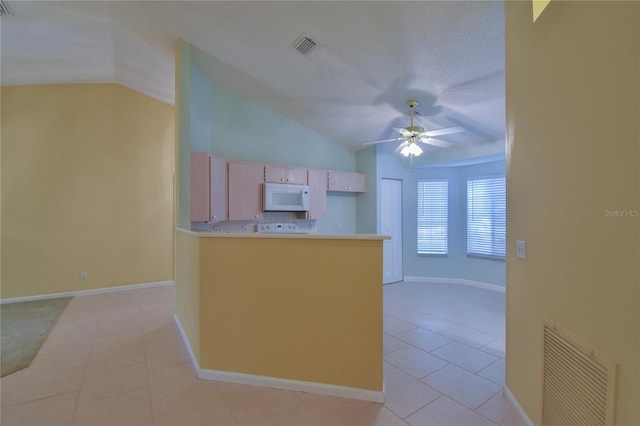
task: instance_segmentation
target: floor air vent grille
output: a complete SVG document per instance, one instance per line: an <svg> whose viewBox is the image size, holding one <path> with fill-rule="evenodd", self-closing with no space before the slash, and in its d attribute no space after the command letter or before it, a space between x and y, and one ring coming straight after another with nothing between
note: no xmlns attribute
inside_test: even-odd
<svg viewBox="0 0 640 426"><path fill-rule="evenodd" d="M551 323L545 321L543 341L543 370L542 425L613 425L613 396L615 372L615 365L595 355L593 350L582 343L574 336Z"/></svg>

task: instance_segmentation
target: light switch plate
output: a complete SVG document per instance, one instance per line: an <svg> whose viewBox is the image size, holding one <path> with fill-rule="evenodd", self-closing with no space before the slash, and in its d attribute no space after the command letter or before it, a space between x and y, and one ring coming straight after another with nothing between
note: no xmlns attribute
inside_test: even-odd
<svg viewBox="0 0 640 426"><path fill-rule="evenodd" d="M526 259L526 242L522 240L517 240L517 257L521 259Z"/></svg>

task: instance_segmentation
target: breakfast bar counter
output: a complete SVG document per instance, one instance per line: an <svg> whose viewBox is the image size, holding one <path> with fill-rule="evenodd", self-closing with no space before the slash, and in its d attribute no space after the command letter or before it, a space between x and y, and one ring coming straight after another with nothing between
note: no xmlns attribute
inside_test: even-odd
<svg viewBox="0 0 640 426"><path fill-rule="evenodd" d="M178 231L202 238L212 237L216 238L220 237L225 238L283 238L306 239L358 240L380 240L389 239L388 236L373 234L336 234L314 233L288 233L284 232L280 233L242 232L226 232L218 231L214 232L190 231L179 228Z"/></svg>
<svg viewBox="0 0 640 426"><path fill-rule="evenodd" d="M382 246L385 236L357 234L352 235L200 232L176 229L176 320L188 346L199 377L212 379L306 391L376 401L383 401L382 298Z"/></svg>

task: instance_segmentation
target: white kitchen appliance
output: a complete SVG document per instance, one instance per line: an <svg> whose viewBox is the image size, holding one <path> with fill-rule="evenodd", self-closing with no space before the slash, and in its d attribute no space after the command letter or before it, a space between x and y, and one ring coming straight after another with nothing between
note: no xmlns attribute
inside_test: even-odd
<svg viewBox="0 0 640 426"><path fill-rule="evenodd" d="M264 211L308 211L309 201L309 187L305 185L270 183L264 183Z"/></svg>

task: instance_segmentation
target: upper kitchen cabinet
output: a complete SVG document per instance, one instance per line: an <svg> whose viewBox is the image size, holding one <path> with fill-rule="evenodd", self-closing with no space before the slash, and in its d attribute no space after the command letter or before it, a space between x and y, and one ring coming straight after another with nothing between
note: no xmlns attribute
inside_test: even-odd
<svg viewBox="0 0 640 426"><path fill-rule="evenodd" d="M307 215L307 219L321 219L325 217L326 213L327 190L328 184L328 172L325 170L318 170L310 169L308 172L309 200L309 209Z"/></svg>
<svg viewBox="0 0 640 426"><path fill-rule="evenodd" d="M226 220L227 216L227 180L226 161L218 157L212 156L204 152L191 152L191 222L202 222Z"/></svg>
<svg viewBox="0 0 640 426"><path fill-rule="evenodd" d="M211 221L217 221L226 220L228 216L227 199L227 164L226 160L211 155L209 158L210 182L210 205L209 212Z"/></svg>
<svg viewBox="0 0 640 426"><path fill-rule="evenodd" d="M262 192L264 180L264 165L256 163L228 162L228 168L229 220L254 220L262 217L263 211L263 196Z"/></svg>
<svg viewBox="0 0 640 426"><path fill-rule="evenodd" d="M266 165L264 171L264 182L277 183L296 184L307 185L307 169L301 168Z"/></svg>
<svg viewBox="0 0 640 426"><path fill-rule="evenodd" d="M328 171L328 191L351 192L366 192L366 175L361 173L337 171Z"/></svg>
<svg viewBox="0 0 640 426"><path fill-rule="evenodd" d="M209 154L202 152L191 152L191 180L190 184L191 212L191 222L205 222L209 221L210 198L209 191L210 180L209 163Z"/></svg>

